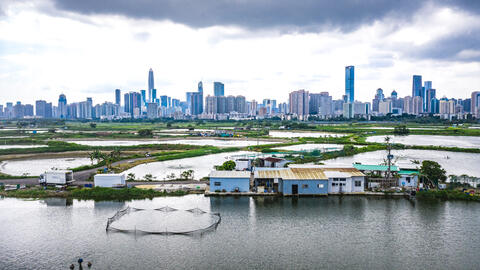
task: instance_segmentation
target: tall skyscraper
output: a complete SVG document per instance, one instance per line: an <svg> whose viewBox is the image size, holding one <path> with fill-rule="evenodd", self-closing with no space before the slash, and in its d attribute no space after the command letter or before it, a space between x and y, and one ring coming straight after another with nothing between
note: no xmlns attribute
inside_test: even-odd
<svg viewBox="0 0 480 270"><path fill-rule="evenodd" d="M115 103L116 105L120 105L121 101L121 91L120 89L116 89L115 92Z"/></svg>
<svg viewBox="0 0 480 270"><path fill-rule="evenodd" d="M148 80L148 102L151 102L152 100L152 91L155 87L154 86L154 77L152 68L149 69Z"/></svg>
<svg viewBox="0 0 480 270"><path fill-rule="evenodd" d="M150 102L151 100L151 96L152 92L153 91L149 90L149 94L148 101L146 95L146 90L140 90L141 95L142 99L142 105L145 105L146 107L147 102Z"/></svg>
<svg viewBox="0 0 480 270"><path fill-rule="evenodd" d="M214 82L214 96L224 96L224 84L220 82Z"/></svg>
<svg viewBox="0 0 480 270"><path fill-rule="evenodd" d="M191 115L198 115L203 113L203 93L199 92L191 92L190 99L190 103L189 108L190 106L190 111Z"/></svg>
<svg viewBox="0 0 480 270"><path fill-rule="evenodd" d="M436 89L429 88L431 89L426 90L426 112L429 113L434 113L434 111L432 105L432 100L436 98Z"/></svg>
<svg viewBox="0 0 480 270"><path fill-rule="evenodd" d="M422 87L422 76L420 75L413 75L412 90L412 98L416 97L417 96L423 96L422 93L423 88Z"/></svg>
<svg viewBox="0 0 480 270"><path fill-rule="evenodd" d="M151 102L156 102L157 96L157 89L153 88L155 89L152 89L152 94L150 103Z"/></svg>
<svg viewBox="0 0 480 270"><path fill-rule="evenodd" d="M384 97L383 89L379 88L376 91L376 93L374 99L372 101L372 111L377 112L379 112L379 106L380 102L384 100L385 96Z"/></svg>
<svg viewBox="0 0 480 270"><path fill-rule="evenodd" d="M432 81L425 81L424 84L423 90L421 94L422 98L423 98L424 106L424 111L427 112L428 112L428 105L429 101L427 96L430 89L432 89Z"/></svg>
<svg viewBox="0 0 480 270"><path fill-rule="evenodd" d="M67 100L65 95L63 94L62 93L59 97L58 104L58 117L62 119L66 119L67 113Z"/></svg>
<svg viewBox="0 0 480 270"><path fill-rule="evenodd" d="M203 93L203 84L201 80L198 84L198 91L199 93Z"/></svg>
<svg viewBox="0 0 480 270"><path fill-rule="evenodd" d="M346 101L349 102L354 102L355 98L354 97L354 66L348 66L346 67L345 68L345 89Z"/></svg>

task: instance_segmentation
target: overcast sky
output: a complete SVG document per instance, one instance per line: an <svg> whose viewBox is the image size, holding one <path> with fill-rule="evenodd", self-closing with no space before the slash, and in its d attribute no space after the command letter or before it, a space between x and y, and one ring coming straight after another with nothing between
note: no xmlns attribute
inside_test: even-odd
<svg viewBox="0 0 480 270"><path fill-rule="evenodd" d="M438 96L466 98L475 90L480 90L480 0L397 1L369 0L201 0L37 0L0 0L0 104L20 100L26 104L40 98L57 103L59 93L65 93L69 102L82 101L89 95L98 103L114 100L114 89L118 88L124 91L147 89L148 69L153 68L157 93L185 100L185 91L195 91L198 80L203 80L206 94L213 93L213 81L225 82L225 95L244 95L249 99L275 98L280 102L287 101L289 91L305 89L311 92L329 91L334 98L340 98L344 93L344 66L355 65L355 99L365 101L372 100L376 88L381 88L389 94L394 89L402 96L411 94L412 74L421 74L424 80L432 80Z"/></svg>

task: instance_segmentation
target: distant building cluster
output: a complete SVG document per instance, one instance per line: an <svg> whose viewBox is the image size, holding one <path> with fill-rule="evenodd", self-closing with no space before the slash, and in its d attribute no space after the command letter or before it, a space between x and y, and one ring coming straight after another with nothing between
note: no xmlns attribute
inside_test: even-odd
<svg viewBox="0 0 480 270"><path fill-rule="evenodd" d="M248 101L245 96L225 95L225 85L221 82L214 82L213 89L213 95L204 96L203 82L199 81L196 92L186 92L186 96L184 101L164 95L158 95L157 90L154 85L154 74L151 68L148 73L148 90L132 91L123 93L123 104L121 90L116 88L114 102L106 102L94 105L92 97L87 97L85 101L71 103L67 103L67 98L63 93L59 96L57 104L43 100L36 100L35 105L9 102L4 105L0 105L0 118L15 119L29 118L82 119L92 119L109 120L127 118L137 119L142 118L153 119L162 118L185 119L211 119L216 120L239 119L260 119L276 117L283 119L290 119L307 120L313 116L319 119L346 118L363 118L368 119L373 116L401 115L405 114L419 116L433 115L446 119L480 118L480 91L473 91L470 98L458 99L444 97L437 98L437 91L433 87L432 81L422 81L422 75L413 75L412 84L412 95L401 98L394 89L387 98L382 88L377 89L372 102L361 102L355 100L355 66L346 66L345 71L345 94L342 99L334 100L328 92L312 93L303 89L290 92L286 103L279 103L274 99L265 99L261 102L254 100Z"/></svg>

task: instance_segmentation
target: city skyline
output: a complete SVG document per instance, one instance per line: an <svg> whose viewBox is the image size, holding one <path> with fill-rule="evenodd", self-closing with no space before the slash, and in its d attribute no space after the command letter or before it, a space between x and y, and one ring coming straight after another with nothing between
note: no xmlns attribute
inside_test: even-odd
<svg viewBox="0 0 480 270"><path fill-rule="evenodd" d="M180 99L186 91L195 91L194 81L204 81L207 96L214 81L222 81L229 93L258 99L287 97L292 90L304 89L314 92L328 91L334 98L339 98L344 94L343 68L351 64L356 67L355 95L357 100L368 101L375 89L395 90L403 97L411 92L411 75L420 74L434 82L438 96L461 98L480 88L480 51L476 33L480 31L479 9L474 4L465 2L435 1L391 3L376 1L360 6L348 1L337 3L338 7L357 12L350 17L320 1L301 5L291 2L271 3L244 1L225 7L226 17L208 1L202 4L211 15L204 19L193 11L178 9L182 13L194 12L188 21L178 14L166 14L164 4L146 1L138 5L138 13L132 14L127 3L117 5L107 12L103 6L92 1L78 4L68 1L43 0L3 1L0 5L0 53L2 74L0 78L1 102L21 100L32 104L38 95L52 101L63 91L71 100L80 101L86 96L96 95L98 101L110 100L110 90L136 91L147 89L144 69L152 68L155 72L155 85L158 95L167 95ZM263 19L257 18L253 10L265 11L269 9L278 11L282 8L287 11L281 19L275 15ZM240 18L233 13L235 6L242 7L245 17Z"/></svg>

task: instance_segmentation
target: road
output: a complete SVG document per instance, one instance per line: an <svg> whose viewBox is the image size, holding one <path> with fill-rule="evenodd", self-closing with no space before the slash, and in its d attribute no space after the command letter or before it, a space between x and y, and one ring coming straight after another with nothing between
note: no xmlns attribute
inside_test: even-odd
<svg viewBox="0 0 480 270"><path fill-rule="evenodd" d="M91 176L97 172L97 170L106 168L106 166L95 168L76 172L74 172L73 177L75 181L74 185L79 185L92 184L92 181L87 181ZM8 184L12 184L17 185L15 184L28 185L38 185L38 178L23 178L19 179L0 179L0 183ZM127 182L132 185L159 184L167 183L174 184L192 184L199 183L199 181L193 180L187 181L141 181ZM123 160L112 163L113 166L121 164L143 160L154 159L151 157L142 157L144 158L139 158Z"/></svg>

